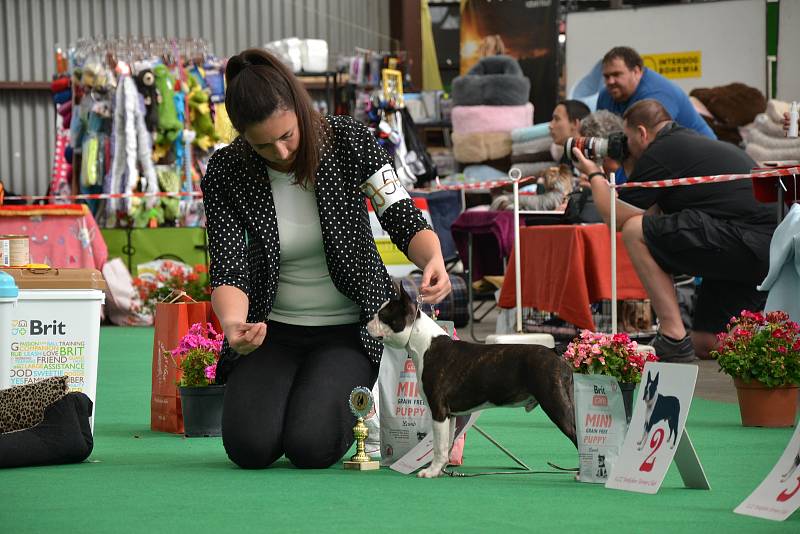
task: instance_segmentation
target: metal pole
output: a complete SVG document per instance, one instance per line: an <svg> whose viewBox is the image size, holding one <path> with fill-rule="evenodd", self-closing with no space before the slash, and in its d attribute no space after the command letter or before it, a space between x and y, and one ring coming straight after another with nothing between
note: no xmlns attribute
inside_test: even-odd
<svg viewBox="0 0 800 534"><path fill-rule="evenodd" d="M530 471L530 467L512 453L506 448L490 436L478 426L473 424L472 428L475 430L498 448L524 469Z"/></svg>
<svg viewBox="0 0 800 534"><path fill-rule="evenodd" d="M610 173L610 181L609 185L610 193L610 227L611 249L611 334L617 334L617 241L616 218L615 178L615 172Z"/></svg>
<svg viewBox="0 0 800 534"><path fill-rule="evenodd" d="M521 280L522 276L521 269L521 259L519 213L519 181L521 177L521 171L517 168L513 168L509 170L509 176L513 183L514 209L514 246L515 268L515 292L516 314L516 333L522 333L522 314L521 289L522 284Z"/></svg>

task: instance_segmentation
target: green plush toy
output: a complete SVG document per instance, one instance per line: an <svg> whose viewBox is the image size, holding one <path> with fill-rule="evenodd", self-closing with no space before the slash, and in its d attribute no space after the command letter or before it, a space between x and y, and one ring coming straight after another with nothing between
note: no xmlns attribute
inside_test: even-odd
<svg viewBox="0 0 800 534"><path fill-rule="evenodd" d="M190 119L192 128L196 134L193 143L204 151L208 151L220 138L215 130L210 111L209 96L207 92L203 90L200 84L193 75L189 75L189 83L188 104L190 112Z"/></svg>
<svg viewBox="0 0 800 534"><path fill-rule="evenodd" d="M178 119L178 115L175 106L173 85L174 87L174 80L170 74L166 66L159 64L153 70L155 78L155 84L158 91L158 126L155 144L162 147L169 147L175 142L183 127L182 123Z"/></svg>
<svg viewBox="0 0 800 534"><path fill-rule="evenodd" d="M180 191L181 183L181 178L174 168L169 166L156 168L160 188L162 192L169 192L176 193ZM163 213L163 218L169 221L173 221L179 218L180 214L180 199L176 197L161 197L161 206Z"/></svg>

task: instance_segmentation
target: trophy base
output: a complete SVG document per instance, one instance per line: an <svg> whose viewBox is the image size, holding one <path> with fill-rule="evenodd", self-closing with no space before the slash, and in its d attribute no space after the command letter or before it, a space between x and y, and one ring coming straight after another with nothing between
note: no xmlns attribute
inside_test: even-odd
<svg viewBox="0 0 800 534"><path fill-rule="evenodd" d="M345 470L358 470L360 471L377 470L380 468L380 461L371 460L364 462L348 461L344 461L343 464Z"/></svg>

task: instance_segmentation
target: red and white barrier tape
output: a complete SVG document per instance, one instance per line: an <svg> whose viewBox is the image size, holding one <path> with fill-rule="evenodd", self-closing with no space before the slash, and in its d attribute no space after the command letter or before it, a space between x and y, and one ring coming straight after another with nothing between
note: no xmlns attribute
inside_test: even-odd
<svg viewBox="0 0 800 534"><path fill-rule="evenodd" d="M659 180L644 182L629 182L622 184L616 185L616 189L631 188L659 188L701 184L708 183L719 183L744 179L777 177L784 176L800 175L800 167L793 167L779 169L760 171L748 174L734 174L714 175L663 180Z"/></svg>
<svg viewBox="0 0 800 534"><path fill-rule="evenodd" d="M800 177L800 166L753 172L749 174L729 174L704 176L642 182L629 182L617 185L617 189L630 188L659 188L692 185L707 183L718 183L743 179L764 178L796 175ZM488 189L510 184L513 180L497 180L491 181L452 185L439 185L438 190Z"/></svg>
<svg viewBox="0 0 800 534"><path fill-rule="evenodd" d="M790 176L800 176L800 167L790 167L761 171L748 174L728 174L692 177L644 182L629 182L617 185L617 189L630 188L659 188L692 185L707 183L718 183L745 179ZM6 196L5 200L98 200L115 198L172 197L189 197L202 198L202 192L142 192L138 193L111 193L64 195L32 195ZM510 184L513 180L495 180L489 181L451 185L439 185L436 190L458 190L489 189Z"/></svg>
<svg viewBox="0 0 800 534"><path fill-rule="evenodd" d="M496 180L492 181L479 182L450 185L441 185L437 186L437 190L464 190L485 189L489 189L509 184L512 180Z"/></svg>
<svg viewBox="0 0 800 534"><path fill-rule="evenodd" d="M99 200L117 198L129 198L133 197L137 198L150 197L193 197L202 198L202 192L136 192L132 193L115 193L109 194L105 193L89 194L65 195L56 195L6 196L4 200Z"/></svg>

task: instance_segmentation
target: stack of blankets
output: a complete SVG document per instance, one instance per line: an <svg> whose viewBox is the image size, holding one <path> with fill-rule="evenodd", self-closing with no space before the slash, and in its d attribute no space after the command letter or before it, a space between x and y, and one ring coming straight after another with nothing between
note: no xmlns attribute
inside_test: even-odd
<svg viewBox="0 0 800 534"><path fill-rule="evenodd" d="M511 158L512 166L520 169L523 177L534 176L540 176L550 167L559 165L554 161L551 148L553 141L550 135L548 122L516 129L511 132L512 145L511 150Z"/></svg>
<svg viewBox="0 0 800 534"><path fill-rule="evenodd" d="M752 123L740 129L745 145L745 150L756 162L773 161L800 160L800 138L787 138L783 129L783 121L784 113L789 113L790 103L778 100L768 100L765 112L757 115Z"/></svg>
<svg viewBox="0 0 800 534"><path fill-rule="evenodd" d="M453 107L451 117L453 130L452 137L454 158L461 164L487 163L506 172L510 165L509 157L512 151L511 131L533 124L533 105L529 102L530 82L523 74L518 62L507 55L485 56L465 75L454 78L452 90Z"/></svg>

